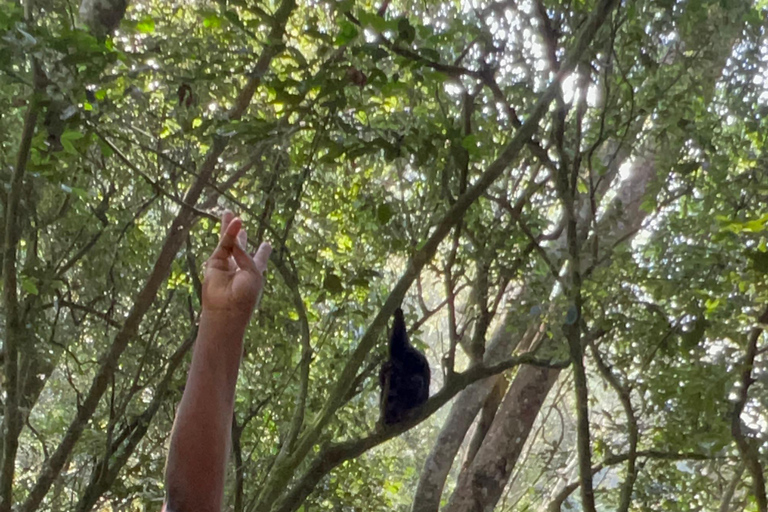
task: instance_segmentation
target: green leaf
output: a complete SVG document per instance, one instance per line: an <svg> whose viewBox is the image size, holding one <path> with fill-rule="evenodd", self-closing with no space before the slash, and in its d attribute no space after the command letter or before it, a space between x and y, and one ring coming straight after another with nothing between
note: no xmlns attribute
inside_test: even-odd
<svg viewBox="0 0 768 512"><path fill-rule="evenodd" d="M106 158L110 158L114 153L111 147L102 140L98 138L98 143L101 154Z"/></svg>
<svg viewBox="0 0 768 512"><path fill-rule="evenodd" d="M416 31L407 18L401 18L398 22L398 38L403 41L408 45L412 44L416 36Z"/></svg>
<svg viewBox="0 0 768 512"><path fill-rule="evenodd" d="M81 133L73 130L67 130L61 135L60 139L62 146L66 152L75 155L79 154L78 150L77 150L73 144L74 141L81 139L85 136Z"/></svg>
<svg viewBox="0 0 768 512"><path fill-rule="evenodd" d="M141 33L149 34L154 33L155 29L155 22L150 16L146 16L140 20L136 25L136 29Z"/></svg>
<svg viewBox="0 0 768 512"><path fill-rule="evenodd" d="M84 134L78 131L72 130L66 130L61 136L62 139L73 141L81 139L85 136Z"/></svg>
<svg viewBox="0 0 768 512"><path fill-rule="evenodd" d="M463 138L461 144L464 149L471 153L477 149L478 142L477 141L477 136L474 134L470 134Z"/></svg>
<svg viewBox="0 0 768 512"><path fill-rule="evenodd" d="M433 61L440 61L440 55L436 50L429 48L421 48L420 51L421 55L427 59Z"/></svg>
<svg viewBox="0 0 768 512"><path fill-rule="evenodd" d="M203 23L203 27L211 29L218 29L221 25L222 20L217 14L211 14L204 18Z"/></svg>
<svg viewBox="0 0 768 512"><path fill-rule="evenodd" d="M358 15L358 19L363 27L369 27L378 33L384 33L387 29L387 24L385 19L375 13L367 12L360 12Z"/></svg>
<svg viewBox="0 0 768 512"><path fill-rule="evenodd" d="M20 282L21 288L29 294L34 295L38 295L39 291L34 279L27 276L22 275Z"/></svg>
<svg viewBox="0 0 768 512"><path fill-rule="evenodd" d="M350 22L346 20L341 20L339 23L340 30L336 38L335 42L337 46L341 46L347 44L357 37L358 31L356 27Z"/></svg>
<svg viewBox="0 0 768 512"><path fill-rule="evenodd" d="M762 274L768 274L768 252L756 251L747 251L747 255L750 260L752 264L752 268L756 271Z"/></svg>
<svg viewBox="0 0 768 512"><path fill-rule="evenodd" d="M681 338L682 342L682 347L687 351L698 345L704 337L708 323L706 319L702 316L697 317L691 330L682 334Z"/></svg>

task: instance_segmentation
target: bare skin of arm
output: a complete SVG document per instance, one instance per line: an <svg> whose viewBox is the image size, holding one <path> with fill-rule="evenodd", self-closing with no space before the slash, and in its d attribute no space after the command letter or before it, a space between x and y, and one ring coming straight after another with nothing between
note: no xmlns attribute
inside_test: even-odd
<svg viewBox="0 0 768 512"><path fill-rule="evenodd" d="M261 295L267 263L272 248L264 242L253 258L245 252L246 236L241 220L228 211L222 215L222 229L220 243L206 264L203 286L203 304L199 327L186 386L176 413L166 467L166 501L162 510L169 512L221 512L226 465L231 441L231 424L234 405L235 389L243 347L244 332Z"/></svg>

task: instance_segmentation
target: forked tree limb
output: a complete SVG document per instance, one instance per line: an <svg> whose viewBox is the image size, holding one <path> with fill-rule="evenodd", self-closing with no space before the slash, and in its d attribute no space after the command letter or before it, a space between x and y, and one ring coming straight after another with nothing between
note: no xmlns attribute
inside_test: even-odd
<svg viewBox="0 0 768 512"><path fill-rule="evenodd" d="M681 453L665 452L654 450L644 450L636 452L636 457L670 461L689 460L708 460L712 457L704 454L692 453ZM560 489L547 506L547 512L560 512L563 504L574 491L579 488L580 482L577 480L567 484ZM607 457L605 460L595 465L591 468L592 476L606 468L612 466L622 463L628 460L630 455L627 453Z"/></svg>

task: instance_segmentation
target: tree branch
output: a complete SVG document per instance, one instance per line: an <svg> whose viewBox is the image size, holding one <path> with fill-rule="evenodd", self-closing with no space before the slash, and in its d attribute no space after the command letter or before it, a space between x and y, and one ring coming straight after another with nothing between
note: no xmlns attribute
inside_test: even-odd
<svg viewBox="0 0 768 512"><path fill-rule="evenodd" d="M548 110L551 103L560 89L560 81L576 66L595 34L615 5L616 0L600 0L592 14L583 25L560 70L553 81L541 95L524 123L516 132L513 138L477 180L456 201L436 224L434 230L421 247L409 260L406 270L391 292L384 304L360 340L341 373L324 406L312 424L298 441L293 454L282 464L276 466L267 481L258 499L257 508L261 510L269 507L283 490L301 463L319 438L324 428L341 405L359 369L395 310L401 303L406 293L423 268L435 255L439 245L461 219L470 206L486 191L516 157L538 128L538 124Z"/></svg>
<svg viewBox="0 0 768 512"><path fill-rule="evenodd" d="M357 457L369 450L413 428L429 417L465 388L475 382L498 374L522 364L552 368L565 368L570 361L548 361L539 359L532 353L527 353L490 366L477 365L464 372L454 373L452 379L448 380L440 391L434 395L421 407L401 423L385 427L378 426L372 433L365 437L341 443L326 445L315 458L306 471L286 496L277 503L271 512L294 512L301 504L325 475L343 462Z"/></svg>
<svg viewBox="0 0 768 512"><path fill-rule="evenodd" d="M740 385L731 418L731 431L739 450L752 477L753 491L755 496L758 512L768 512L768 500L766 496L766 488L764 470L759 458L759 447L755 440L750 439L743 433L741 415L747 403L749 388L754 382L752 373L758 348L758 342L766 324L768 324L768 306L759 317L758 324L751 330L748 338L747 349L740 378Z"/></svg>
<svg viewBox="0 0 768 512"><path fill-rule="evenodd" d="M116 450L123 441L123 439L127 439L122 449L115 455L109 452L105 454L104 458L96 464L90 480L74 509L77 512L87 512L91 510L100 496L110 488L118 476L120 471L133 453L141 440L145 435L152 420L162 404L173 377L184 357L193 345L197 335L197 327L194 327L192 332L182 344L170 357L164 376L153 392L152 400L143 413L126 428L131 433L126 437L120 439L118 443L113 443L112 450Z"/></svg>
<svg viewBox="0 0 768 512"><path fill-rule="evenodd" d="M0 475L0 512L10 512L13 502L13 486L18 439L23 425L21 413L19 409L20 391L18 368L19 347L25 335L18 299L17 251L21 235L18 216L27 163L40 105L33 90L25 116L16 163L11 179L5 215L6 224L5 229L3 264L4 291L3 302L5 313L4 365L5 373L6 400L3 418L3 452L2 471ZM36 71L37 67L33 62L33 67Z"/></svg>
<svg viewBox="0 0 768 512"><path fill-rule="evenodd" d="M312 358L312 349L310 343L310 328L305 305L299 289L299 281L296 270L287 257L277 261L276 265L291 293L291 297L299 319L302 351L299 365L300 369L300 388L288 433L278 456L278 460L287 457L294 445L304 424L304 420L309 384L310 365Z"/></svg>
<svg viewBox="0 0 768 512"><path fill-rule="evenodd" d="M653 450L637 451L637 457L671 461L686 460L709 460L711 457L707 455L695 453L678 453L664 452ZM560 512L562 505L569 496L578 488L580 484L579 479L564 486L555 496L547 507L547 512ZM624 462L629 458L629 454L620 454L607 457L604 461L596 465L591 468L591 474L594 475L606 468Z"/></svg>
<svg viewBox="0 0 768 512"><path fill-rule="evenodd" d="M619 506L616 512L628 512L631 502L634 485L637 475L636 463L637 457L637 448L639 437L639 431L637 421L631 401L630 389L619 382L618 378L604 361L601 357L594 340L589 340L588 344L591 350L598 369L604 378L611 386L617 394L624 410L627 419L629 434L629 450L627 456L627 473L626 478L622 486Z"/></svg>

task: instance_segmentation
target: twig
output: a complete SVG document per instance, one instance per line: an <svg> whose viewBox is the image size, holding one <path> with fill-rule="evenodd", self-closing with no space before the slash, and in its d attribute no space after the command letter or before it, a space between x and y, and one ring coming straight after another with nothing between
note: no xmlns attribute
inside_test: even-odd
<svg viewBox="0 0 768 512"><path fill-rule="evenodd" d="M276 264L278 270L291 293L291 297L299 319L302 351L299 365L300 369L300 387L288 433L278 456L278 460L287 457L291 450L303 426L309 386L310 365L312 358L312 349L310 343L310 331L309 322L305 305L299 289L299 281L296 269L292 265L290 260L280 259Z"/></svg>
<svg viewBox="0 0 768 512"><path fill-rule="evenodd" d="M608 382L618 395L627 419L629 434L629 450L627 454L627 476L621 488L620 502L617 511L620 512L627 512L631 504L632 493L637 475L636 463L637 459L637 449L639 437L639 431L636 416L631 401L630 389L620 383L618 378L607 364L603 360L594 341L590 339L588 343L598 369L603 377Z"/></svg>
<svg viewBox="0 0 768 512"><path fill-rule="evenodd" d="M702 461L711 459L712 457L704 454L692 453L679 453L665 452L654 450L646 450L637 452L637 458L645 458L670 461L687 460L697 460ZM547 512L560 512L562 505L565 501L579 486L578 480L565 485L556 495L547 507ZM592 467L591 470L592 475L596 474L607 467L622 463L628 459L629 454L621 454L608 457L602 462Z"/></svg>

